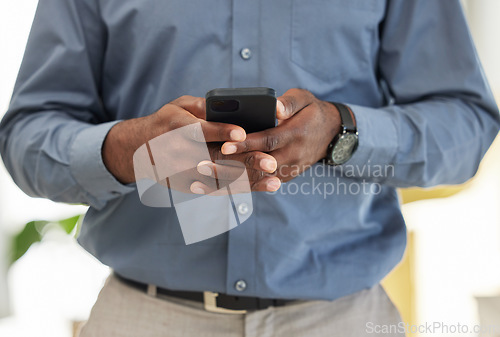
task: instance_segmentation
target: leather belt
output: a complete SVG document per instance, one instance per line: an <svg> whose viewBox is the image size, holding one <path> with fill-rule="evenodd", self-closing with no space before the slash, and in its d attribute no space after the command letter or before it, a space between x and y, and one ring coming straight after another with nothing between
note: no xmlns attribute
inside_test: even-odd
<svg viewBox="0 0 500 337"><path fill-rule="evenodd" d="M205 292L183 291L177 291L164 288L156 287L156 293L168 296L195 301L204 303L205 310L213 312L222 313L242 314L254 310L262 310L272 306L282 306L293 301L294 300L269 299L256 297L236 296L229 295L206 291ZM115 273L115 276L121 281L130 286L147 293L148 289L148 285L144 283L139 282L125 278Z"/></svg>

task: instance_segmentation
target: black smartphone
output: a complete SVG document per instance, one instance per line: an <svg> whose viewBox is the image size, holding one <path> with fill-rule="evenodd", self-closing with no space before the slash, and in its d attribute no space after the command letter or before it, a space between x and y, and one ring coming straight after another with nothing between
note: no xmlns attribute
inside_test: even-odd
<svg viewBox="0 0 500 337"><path fill-rule="evenodd" d="M224 88L214 89L206 93L206 117L207 121L219 122L233 124L240 126L248 133L256 132L271 128L276 126L276 94L274 89L263 87L254 87L250 88Z"/></svg>

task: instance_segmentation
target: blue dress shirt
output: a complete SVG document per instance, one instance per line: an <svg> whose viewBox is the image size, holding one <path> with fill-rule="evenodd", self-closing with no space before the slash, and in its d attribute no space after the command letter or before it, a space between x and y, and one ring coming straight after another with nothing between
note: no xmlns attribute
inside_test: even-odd
<svg viewBox="0 0 500 337"><path fill-rule="evenodd" d="M499 114L480 65L458 0L439 1L433 0L167 0L40 0L10 108L0 126L0 149L5 163L17 184L29 195L70 203L90 204L78 241L91 253L125 277L173 289L218 291L229 294L289 299L334 299L377 284L401 259L405 246L405 226L400 210L396 187L462 183L472 177L499 128ZM329 168L320 163L286 184L276 193L253 193L253 215L245 223L226 233L191 245L185 245L174 208L149 208L140 203L135 185L122 186L106 169L101 156L102 143L111 126L120 120L151 114L166 103L182 95L204 96L212 88L263 86L274 88L279 95L294 87L308 89L322 100L348 103L356 116L360 140L357 152L343 167Z"/></svg>

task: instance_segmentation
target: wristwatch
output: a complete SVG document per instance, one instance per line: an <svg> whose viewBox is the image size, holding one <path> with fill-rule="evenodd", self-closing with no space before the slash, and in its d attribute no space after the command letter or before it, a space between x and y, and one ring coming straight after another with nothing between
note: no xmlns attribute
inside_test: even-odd
<svg viewBox="0 0 500 337"><path fill-rule="evenodd" d="M354 153L358 145L358 134L354 115L349 107L340 103L330 102L336 107L340 113L341 121L341 130L339 134L337 134L327 148L327 155L325 160L328 165L340 165L348 161Z"/></svg>

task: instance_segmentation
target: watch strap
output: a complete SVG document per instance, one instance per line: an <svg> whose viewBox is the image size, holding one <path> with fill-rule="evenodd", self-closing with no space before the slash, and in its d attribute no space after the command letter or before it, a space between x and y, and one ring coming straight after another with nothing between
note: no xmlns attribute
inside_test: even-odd
<svg viewBox="0 0 500 337"><path fill-rule="evenodd" d="M356 120L352 111L348 106L340 103L335 102L331 102L337 109L339 111L343 127L348 131L355 132L357 132Z"/></svg>

